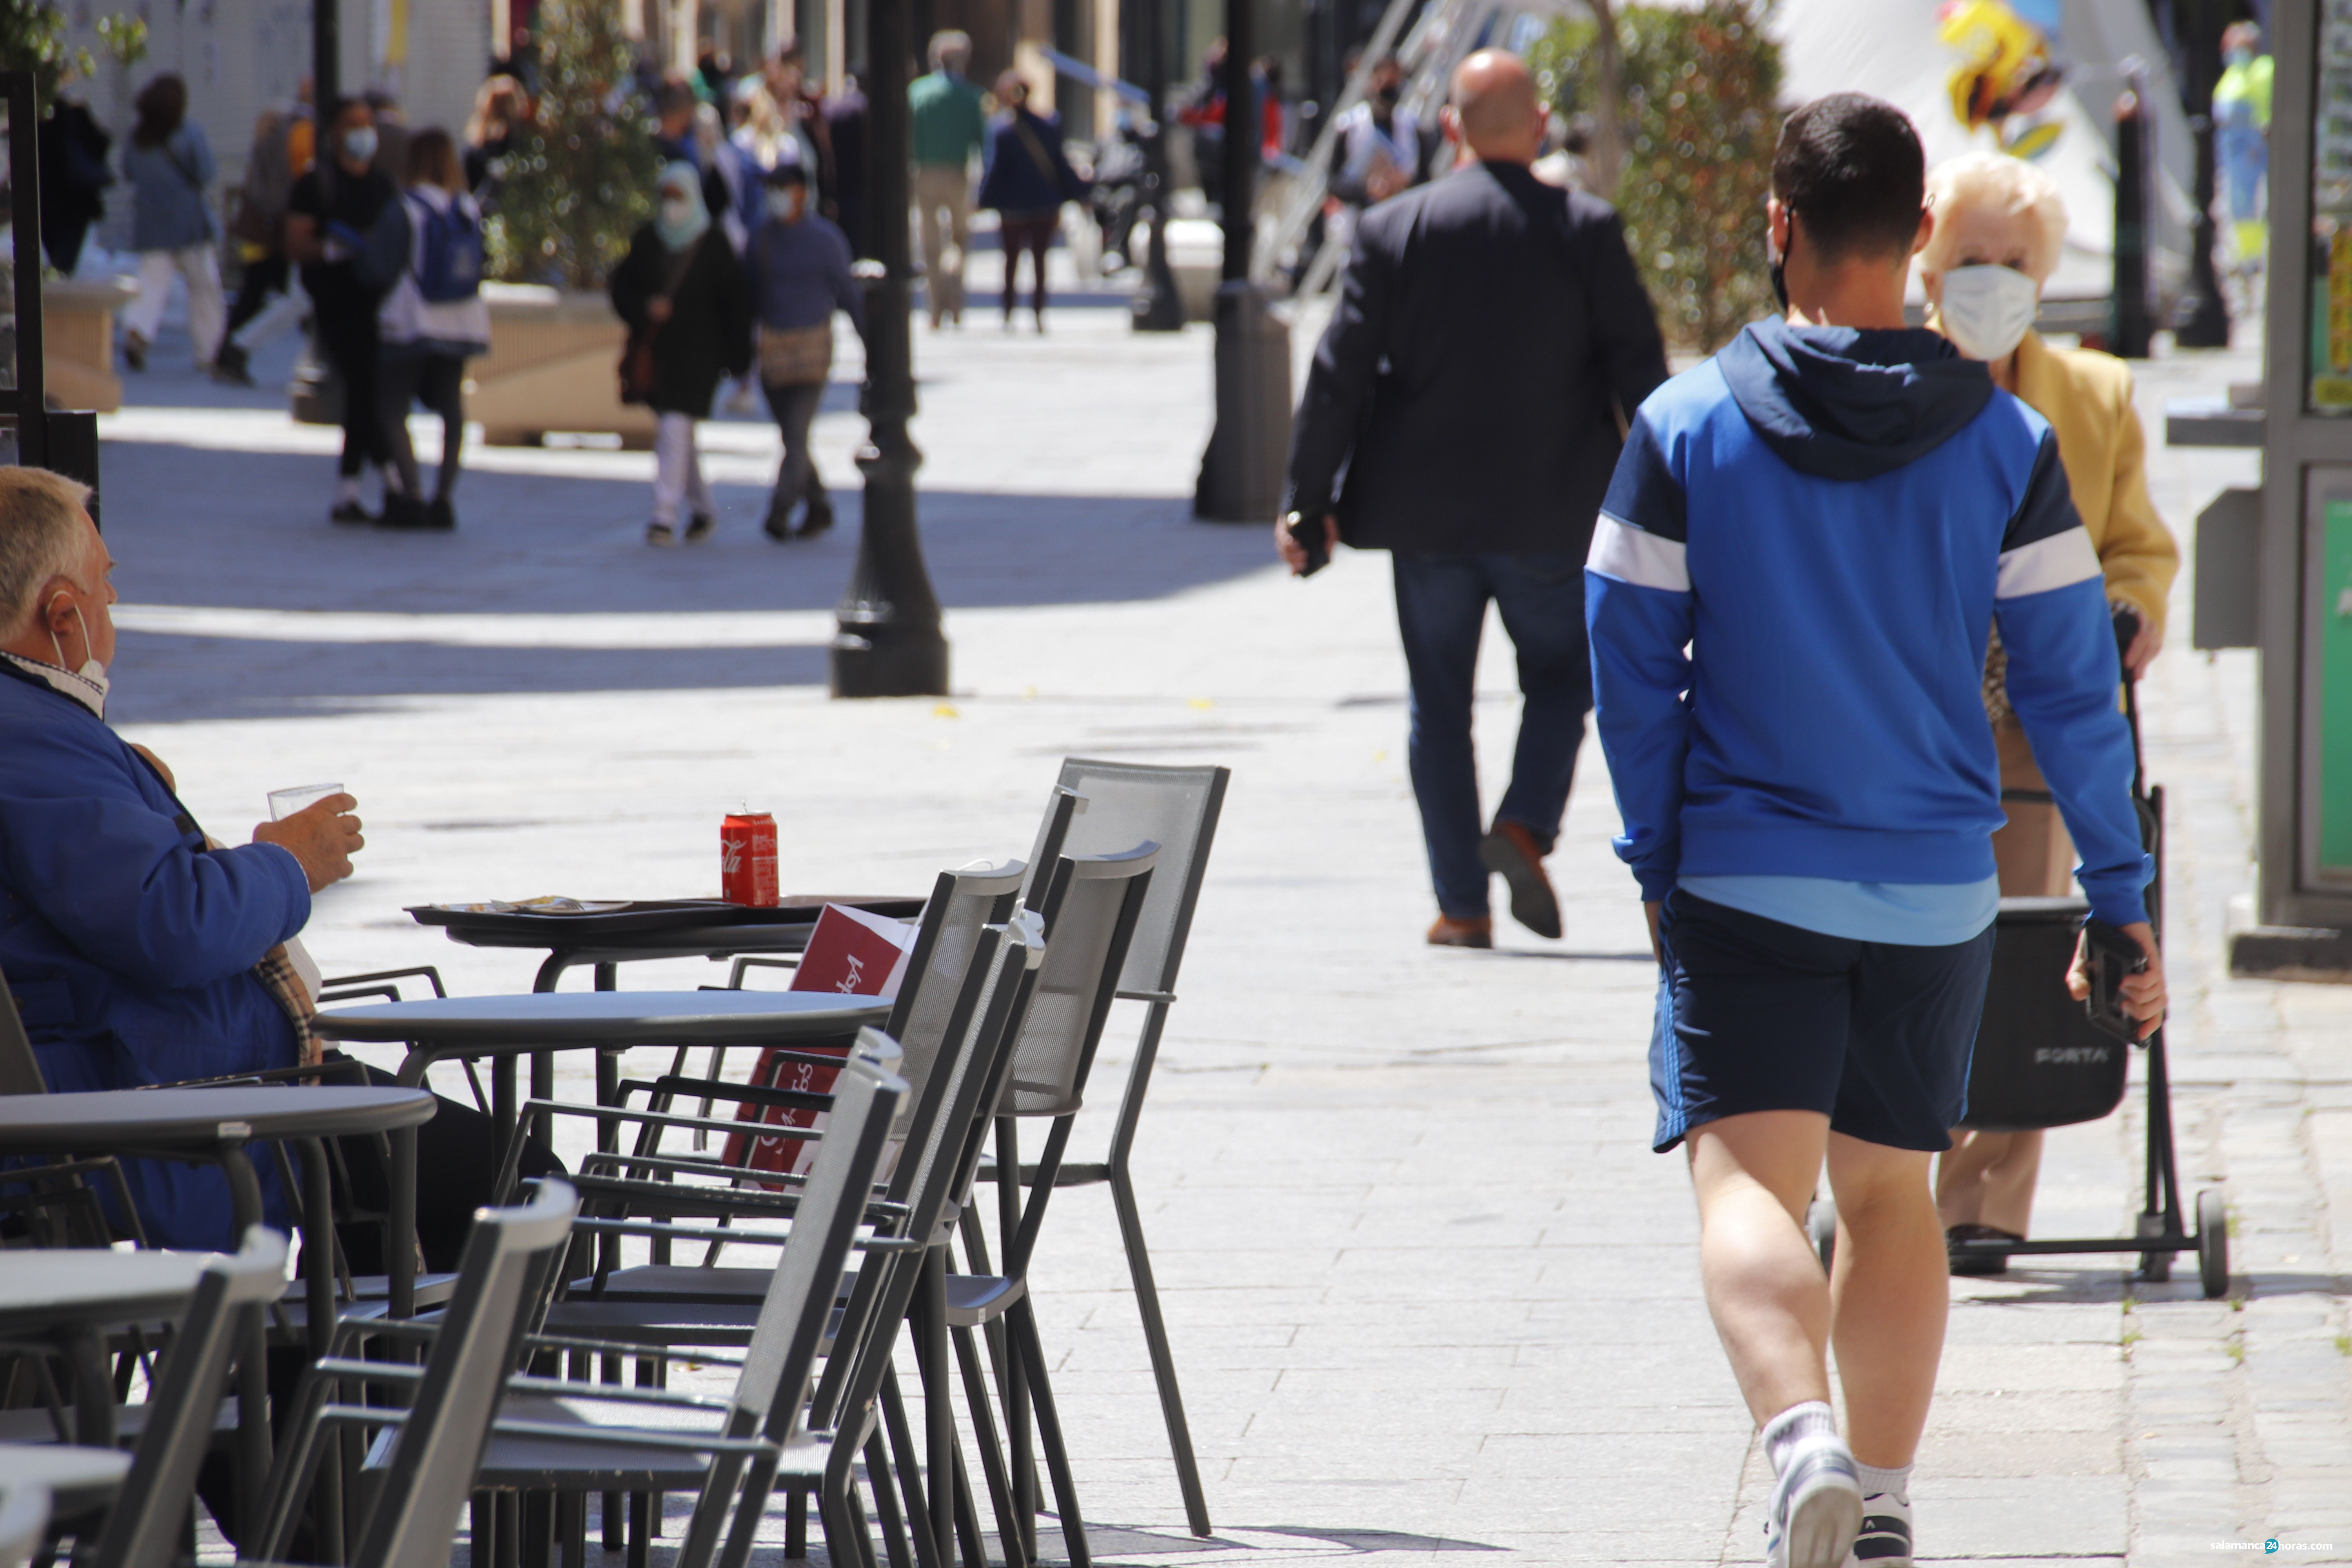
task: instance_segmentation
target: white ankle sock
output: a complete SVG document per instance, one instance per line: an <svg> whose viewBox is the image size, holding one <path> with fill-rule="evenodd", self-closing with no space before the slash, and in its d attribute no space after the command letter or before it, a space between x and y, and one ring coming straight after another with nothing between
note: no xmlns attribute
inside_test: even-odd
<svg viewBox="0 0 2352 1568"><path fill-rule="evenodd" d="M1835 1434L1835 1420L1831 1407L1826 1402L1813 1401L1794 1405L1778 1415L1762 1429L1762 1440L1777 1477L1784 1468L1787 1455L1798 1441L1815 1433Z"/></svg>
<svg viewBox="0 0 2352 1568"><path fill-rule="evenodd" d="M1907 1486L1914 1467L1908 1465L1899 1468L1877 1468L1856 1462L1857 1479L1865 1496L1889 1494L1899 1500L1907 1502Z"/></svg>

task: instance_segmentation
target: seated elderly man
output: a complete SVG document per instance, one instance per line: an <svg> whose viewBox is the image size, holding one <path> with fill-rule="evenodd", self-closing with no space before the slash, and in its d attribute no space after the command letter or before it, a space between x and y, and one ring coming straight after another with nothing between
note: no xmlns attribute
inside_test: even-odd
<svg viewBox="0 0 2352 1568"><path fill-rule="evenodd" d="M363 842L350 795L336 795L281 821L261 823L247 846L215 846L176 796L171 773L152 754L120 739L103 721L113 648L111 556L85 508L87 488L44 469L0 467L0 967L52 1092L123 1089L294 1066L316 1056L309 1027L313 995L286 946L310 920L312 894L347 877ZM488 1119L446 1100L419 1133L418 1233L429 1267L453 1268L474 1208L489 1198L498 1152ZM212 1167L126 1160L128 1183L151 1241L169 1247L234 1248L230 1203L224 1176ZM342 1149L358 1205L380 1210L386 1195L384 1167L372 1139L349 1139ZM378 1237L367 1228L344 1238L355 1269L380 1272ZM258 1162L275 1222L285 1223L274 1160ZM559 1169L543 1149L524 1157L527 1174Z"/></svg>

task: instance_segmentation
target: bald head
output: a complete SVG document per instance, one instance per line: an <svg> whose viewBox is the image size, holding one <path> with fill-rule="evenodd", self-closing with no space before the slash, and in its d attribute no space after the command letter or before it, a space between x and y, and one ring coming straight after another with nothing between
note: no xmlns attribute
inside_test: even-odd
<svg viewBox="0 0 2352 1568"><path fill-rule="evenodd" d="M1489 161L1529 163L1540 153L1545 119L1534 76L1519 57L1499 49L1483 49L1469 55L1455 70L1451 86L1450 110L1460 137L1476 157Z"/></svg>

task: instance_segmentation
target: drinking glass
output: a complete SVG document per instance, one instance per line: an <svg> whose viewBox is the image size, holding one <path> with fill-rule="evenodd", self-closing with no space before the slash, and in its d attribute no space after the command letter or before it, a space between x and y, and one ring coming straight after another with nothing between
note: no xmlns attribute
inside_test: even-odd
<svg viewBox="0 0 2352 1568"><path fill-rule="evenodd" d="M324 798L344 793L344 786L339 783L299 786L272 792L267 795L273 820L282 820Z"/></svg>

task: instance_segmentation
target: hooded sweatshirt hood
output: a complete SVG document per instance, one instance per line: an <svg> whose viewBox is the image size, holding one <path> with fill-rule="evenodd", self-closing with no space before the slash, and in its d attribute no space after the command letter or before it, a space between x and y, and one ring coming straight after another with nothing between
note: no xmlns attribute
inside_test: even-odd
<svg viewBox="0 0 2352 1568"><path fill-rule="evenodd" d="M1776 454L1802 473L1835 479L1865 479L1906 465L1945 442L1981 413L1995 390L1984 363L1965 359L1945 337L1926 329L1870 329L1795 325L1772 317L1750 324L1717 355L1718 367L1740 412L1756 433Z"/></svg>

